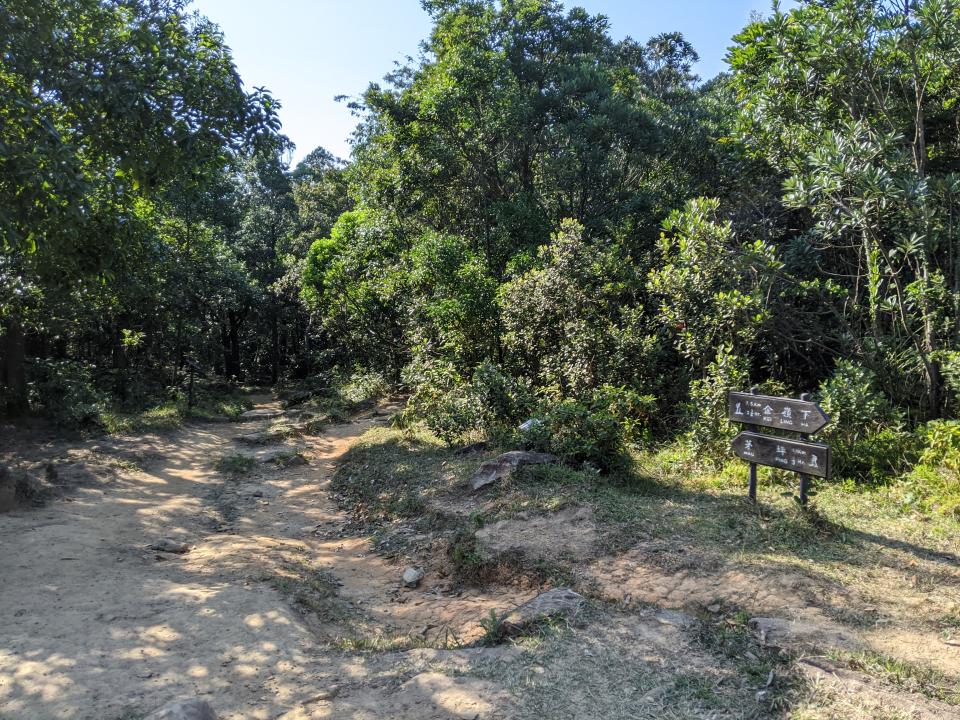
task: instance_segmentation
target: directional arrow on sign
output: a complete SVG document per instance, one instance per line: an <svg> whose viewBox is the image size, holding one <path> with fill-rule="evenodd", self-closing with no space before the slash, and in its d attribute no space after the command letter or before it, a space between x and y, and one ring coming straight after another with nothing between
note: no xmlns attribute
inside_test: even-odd
<svg viewBox="0 0 960 720"><path fill-rule="evenodd" d="M750 462L784 469L825 478L830 477L831 465L830 446L820 443L787 439L751 432L740 432L732 442L732 449L737 456Z"/></svg>
<svg viewBox="0 0 960 720"><path fill-rule="evenodd" d="M789 398L759 395L742 392L729 392L728 397L728 416L731 421L809 434L815 433L830 422L829 416L814 402Z"/></svg>

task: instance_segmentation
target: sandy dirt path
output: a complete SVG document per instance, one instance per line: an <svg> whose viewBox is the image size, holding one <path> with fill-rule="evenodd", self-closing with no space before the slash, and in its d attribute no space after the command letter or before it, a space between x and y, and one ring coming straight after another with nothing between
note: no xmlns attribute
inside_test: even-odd
<svg viewBox="0 0 960 720"><path fill-rule="evenodd" d="M343 532L346 521L324 490L338 459L358 436L383 419L384 412L371 412L353 422L331 428L324 436L298 441L308 465L283 468L264 463L239 478L215 470L217 458L242 451L234 438L265 426L268 421L196 424L170 434L42 448L61 470L101 479L81 483L66 497L39 508L19 509L0 518L0 716L6 720L114 720L137 718L175 697L205 697L224 718L393 717L460 717L485 708L485 687L459 687L456 680L428 677L396 689L394 674L363 655L338 652L333 641L362 629L367 637L449 630L465 641L479 633L479 621L492 606L502 610L528 598L506 592L453 594L445 592L440 580L428 576L416 591L399 587L400 568L373 553L368 539ZM311 572L339 585L328 616L306 611L295 599L299 589L311 590ZM154 552L148 546L166 537L193 546L185 555ZM115 467L106 477L90 471L91 457ZM260 397L258 408L279 408L270 398Z"/></svg>

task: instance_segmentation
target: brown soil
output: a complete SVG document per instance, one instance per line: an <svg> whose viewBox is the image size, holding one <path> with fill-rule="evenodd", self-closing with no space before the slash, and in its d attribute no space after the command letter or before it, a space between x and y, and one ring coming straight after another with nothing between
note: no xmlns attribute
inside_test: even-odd
<svg viewBox="0 0 960 720"><path fill-rule="evenodd" d="M505 588L451 594L442 580L429 574L415 591L399 587L402 569L373 553L368 539L340 533L346 521L323 490L337 459L376 420L369 414L305 443L308 465L286 469L264 464L235 479L213 469L221 455L242 454L234 437L263 427L264 421L194 425L170 434L63 445L43 444L1 458L19 468L39 470L52 460L60 478L75 477L69 496L42 508L21 508L0 517L0 687L0 718L134 718L178 695L209 697L223 718L275 718L301 702L320 696L332 685L370 673L365 657L343 657L322 641L358 637L371 645L404 636L474 640L482 633L479 622L492 609L507 611L532 595ZM441 706L480 703L481 688L439 690L434 678L408 685L397 701L407 703L433 687ZM164 537L192 545L184 556L153 552L148 546ZM325 703L316 700L289 717L308 717ZM334 587L317 589L313 571ZM276 407L268 398L260 398L259 408Z"/></svg>
<svg viewBox="0 0 960 720"><path fill-rule="evenodd" d="M23 506L0 517L0 716L5 720L133 720L176 697L207 698L223 719L302 720L317 718L519 718L756 718L785 716L767 697L775 691L785 697L796 690L768 672L761 658L781 647L802 651L881 649L956 673L960 648L932 642L923 627L910 628L906 615L936 618L953 608L956 568L948 568L940 605L929 610L929 592L907 610L880 598L855 596L841 584L799 572L736 565L717 556L704 557L664 540L642 543L617 556L595 558L599 534L586 507L502 520L476 532L481 550L520 555L533 561L575 561L576 586L597 600L584 620L526 645L461 648L482 636L491 609L501 615L537 594L529 583L470 590L451 586L439 552L427 557L426 575L416 590L401 587L402 564L384 558L329 497L328 482L342 454L391 408L380 408L323 434L251 449L234 438L266 429L271 420L197 424L166 434L71 443L23 437L0 460L39 477L56 499L41 508ZM798 668L797 677L817 688L803 718L873 717L870 708L889 706L910 716L936 718L956 709L820 662ZM734 611L770 617L735 652L713 648L705 636L725 637ZM866 607L871 602L896 623L854 630L837 620L835 610ZM216 470L218 458L254 454L254 469L234 475ZM260 461L284 448L302 453L309 463L293 466ZM186 554L156 552L149 546L164 538L191 545ZM894 572L877 570L877 596L898 582ZM271 397L259 397L258 409L279 409Z"/></svg>

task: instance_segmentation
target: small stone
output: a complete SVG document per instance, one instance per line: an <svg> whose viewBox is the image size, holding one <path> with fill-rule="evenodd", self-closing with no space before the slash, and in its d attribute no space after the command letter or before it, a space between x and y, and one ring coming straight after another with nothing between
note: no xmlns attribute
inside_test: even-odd
<svg viewBox="0 0 960 720"><path fill-rule="evenodd" d="M643 696L640 700L640 702L647 703L655 702L661 698L669 692L671 686L665 685L661 685L652 689Z"/></svg>
<svg viewBox="0 0 960 720"><path fill-rule="evenodd" d="M328 689L302 702L303 705L313 704L312 703L328 701L334 698L339 694L340 688L334 684Z"/></svg>
<svg viewBox="0 0 960 720"><path fill-rule="evenodd" d="M188 543L178 542L169 538L164 538L150 545L150 549L158 552L162 552L178 554L183 554L188 552L191 548L191 547Z"/></svg>
<svg viewBox="0 0 960 720"><path fill-rule="evenodd" d="M707 607L707 611L713 614L719 613L721 609L721 604L712 604Z"/></svg>
<svg viewBox="0 0 960 720"><path fill-rule="evenodd" d="M205 701L194 699L172 701L149 715L143 720L218 720L212 707Z"/></svg>
<svg viewBox="0 0 960 720"><path fill-rule="evenodd" d="M409 567L404 570L402 578L404 587L413 588L417 587L424 576L424 572L420 568Z"/></svg>

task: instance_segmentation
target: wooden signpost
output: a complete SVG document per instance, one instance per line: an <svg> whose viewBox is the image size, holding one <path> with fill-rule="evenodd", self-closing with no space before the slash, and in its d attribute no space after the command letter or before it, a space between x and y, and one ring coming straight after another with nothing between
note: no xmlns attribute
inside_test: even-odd
<svg viewBox="0 0 960 720"><path fill-rule="evenodd" d="M734 454L750 463L749 498L756 502L756 466L763 465L794 471L800 474L800 505L807 505L810 475L829 479L831 471L831 453L828 445L810 440L810 436L827 425L831 420L806 394L797 399L731 391L728 395L728 416L731 421L746 425L746 431L739 433L731 444ZM798 432L799 440L760 433L760 427Z"/></svg>

